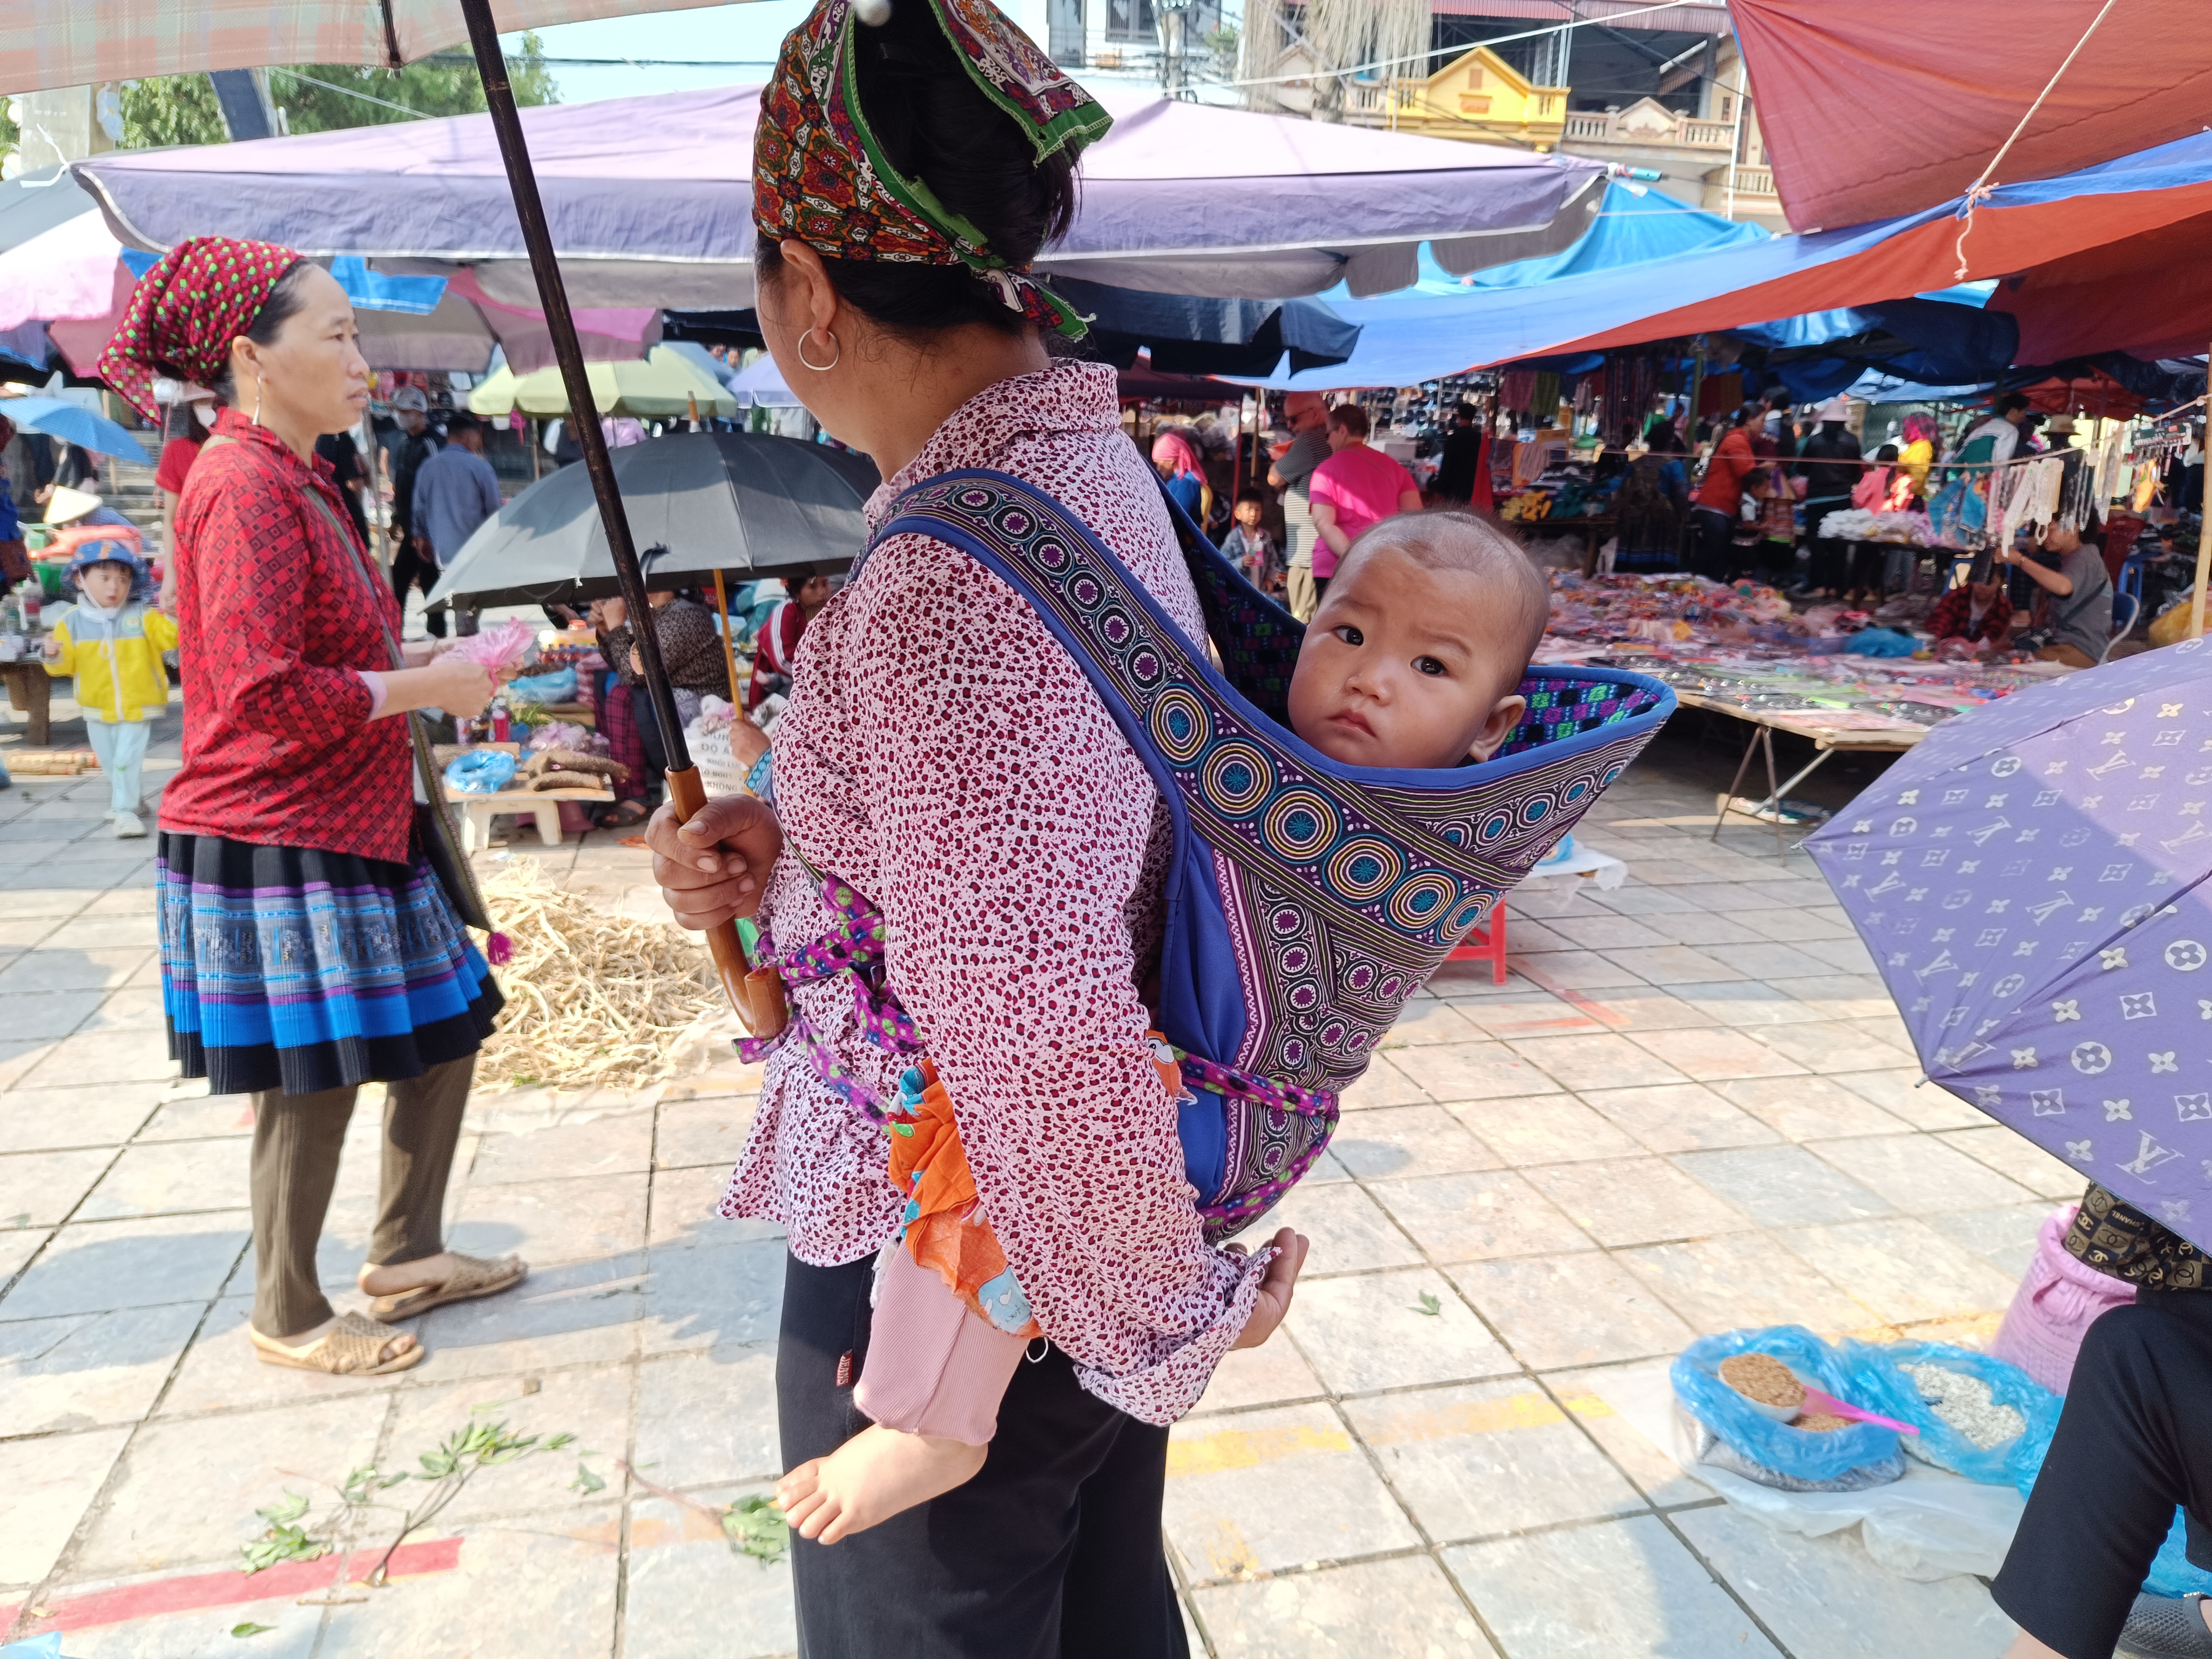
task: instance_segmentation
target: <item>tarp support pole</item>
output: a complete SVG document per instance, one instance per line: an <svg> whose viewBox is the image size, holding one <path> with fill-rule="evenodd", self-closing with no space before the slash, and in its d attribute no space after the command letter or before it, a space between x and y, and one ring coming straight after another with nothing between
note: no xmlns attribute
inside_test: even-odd
<svg viewBox="0 0 2212 1659"><path fill-rule="evenodd" d="M2200 501L2200 533L2195 572L2188 637L2200 640L2204 635L2208 575L2212 570L2212 513L2206 510L2208 502ZM2208 359L2208 374L2212 374L2212 359Z"/></svg>
<svg viewBox="0 0 2212 1659"><path fill-rule="evenodd" d="M733 643L732 628L722 569L718 568L714 572L714 587L720 635L732 708L740 715L744 714L744 698L740 690Z"/></svg>
<svg viewBox="0 0 2212 1659"><path fill-rule="evenodd" d="M678 816L687 819L705 805L704 791L690 758L657 638L645 581L624 511L499 42L489 0L459 0L555 353L567 392L568 415L589 476L641 660L649 706L663 744L670 797ZM706 935L726 994L742 1016L748 1009L743 984L750 967L732 922L725 922Z"/></svg>

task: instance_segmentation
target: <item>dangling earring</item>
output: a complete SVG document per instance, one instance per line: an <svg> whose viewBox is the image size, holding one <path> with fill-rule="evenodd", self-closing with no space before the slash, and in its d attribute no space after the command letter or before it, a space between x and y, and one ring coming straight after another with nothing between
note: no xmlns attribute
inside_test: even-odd
<svg viewBox="0 0 2212 1659"><path fill-rule="evenodd" d="M252 416L252 424L258 428L261 424L259 418L264 381L257 377L256 386L256 399Z"/></svg>
<svg viewBox="0 0 2212 1659"><path fill-rule="evenodd" d="M826 372L836 367L842 357L842 345L833 332L825 330L822 332L830 339L833 348L833 357L829 364L816 365L806 357L805 348L807 342L817 331L811 327L801 335L796 347L797 354L802 365L816 372Z"/></svg>

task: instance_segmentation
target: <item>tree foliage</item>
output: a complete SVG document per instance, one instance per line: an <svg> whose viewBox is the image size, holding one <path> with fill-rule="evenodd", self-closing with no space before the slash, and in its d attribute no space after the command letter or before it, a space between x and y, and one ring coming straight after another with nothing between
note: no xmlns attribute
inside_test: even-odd
<svg viewBox="0 0 2212 1659"><path fill-rule="evenodd" d="M271 101L283 111L289 131L297 134L483 112L487 103L473 60L462 53L442 53L396 70L348 64L314 64L268 71ZM126 149L223 142L226 136L212 85L205 75L191 74L125 82L121 94ZM517 104L533 106L557 101L557 87L538 35L531 32L508 59L510 82Z"/></svg>

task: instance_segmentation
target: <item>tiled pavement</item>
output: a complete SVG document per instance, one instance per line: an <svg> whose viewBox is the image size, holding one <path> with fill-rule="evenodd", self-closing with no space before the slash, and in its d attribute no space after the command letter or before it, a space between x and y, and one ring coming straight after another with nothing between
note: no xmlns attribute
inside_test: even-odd
<svg viewBox="0 0 2212 1659"><path fill-rule="evenodd" d="M1173 1443L1166 1530L1195 1638L1213 1656L1702 1659L1723 1654L1976 1659L2001 1653L2011 1631L1972 1578L1913 1583L1876 1568L1854 1539L1784 1535L1720 1503L1632 1426L1623 1404L1653 1394L1668 1357L1693 1333L1770 1322L1980 1340L2008 1297L2039 1217L2079 1188L2064 1170L1918 1077L1872 966L1802 854L1780 861L1763 830L1705 841L1717 758L1672 736L1601 805L1584 839L1632 865L1620 891L1526 896L1512 908L1513 977L1501 988L1455 969L1407 1009L1320 1171L1282 1207L1316 1247L1285 1333L1230 1362ZM398 1378L324 1380L252 1364L240 1334L250 1286L243 1103L173 1083L158 1028L149 843L107 840L95 780L0 792L0 1606L59 1614L72 1659L212 1654L775 1655L791 1650L787 1571L732 1554L711 1513L776 1473L770 1379L782 1251L772 1229L714 1221L708 1209L749 1117L748 1077L734 1066L645 1097L481 1096L473 1106L450 1205L457 1247L527 1255L533 1277L517 1295L432 1314L418 1327L431 1358ZM528 1431L573 1431L583 1452L493 1469L431 1528L414 1575L357 1601L281 1579L229 1575L260 1508L288 1490L320 1493L363 1462L399 1468L453 1428L489 1415ZM373 1097L357 1113L323 1256L331 1285L350 1285L374 1189ZM651 915L641 854L592 839L545 856L571 880ZM176 754L173 711L154 763Z"/></svg>

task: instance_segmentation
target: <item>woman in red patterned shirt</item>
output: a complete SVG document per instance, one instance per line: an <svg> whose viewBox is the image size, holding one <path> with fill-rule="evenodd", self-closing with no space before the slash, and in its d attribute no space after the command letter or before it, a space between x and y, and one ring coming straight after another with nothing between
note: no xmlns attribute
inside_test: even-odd
<svg viewBox="0 0 2212 1659"><path fill-rule="evenodd" d="M1193 1407L1225 1352L1264 1340L1286 1308L1299 1243L1287 1229L1253 1256L1206 1243L1139 988L1158 958L1170 822L1158 788L1075 661L1024 600L971 556L926 534L884 538L799 638L792 696L773 738L775 806L793 851L768 873L760 916L779 949L820 938L839 920L797 851L863 892L884 917L887 978L949 1090L978 1195L1049 1346L1008 1386L982 1470L965 1484L832 1546L793 1540L801 1647L816 1659L1051 1654L1160 1659L1186 1651L1160 1534L1168 1425ZM991 9L946 0L903 0L872 27L842 0L823 0L790 39L762 103L754 168L761 324L779 368L826 429L874 458L885 482L867 507L874 525L911 484L956 467L993 467L1057 496L1097 532L1192 638L1204 620L1152 469L1121 430L1115 371L1052 354L1047 337L1082 332L1073 310L1026 274L1029 263L1073 216L1074 151L1104 128L1105 113ZM785 1467L828 1455L865 1425L852 1400L870 1338L872 1259L898 1233L902 1200L887 1177L887 1136L823 1078L892 1097L904 1060L868 1042L847 984L832 978L793 987L794 1016L818 1042L786 1042L768 1056L760 1105L722 1212L781 1221L789 1235L777 1389ZM682 830L665 811L647 832L678 919L702 927L760 899L735 855L749 803L717 802Z"/></svg>
<svg viewBox="0 0 2212 1659"><path fill-rule="evenodd" d="M347 516L314 440L354 424L366 399L366 374L346 295L329 273L279 246L203 237L179 244L140 280L100 369L110 385L151 417L155 374L205 384L226 406L180 494L173 550L185 705L184 762L161 799L157 862L165 1022L183 1074L255 1099L251 1188L257 1258L256 1297L248 1334L264 1362L335 1373L396 1372L421 1360L420 1344L382 1322L519 1282L523 1264L460 1256L442 1249L441 1206L474 1060L501 998L424 854L405 711L432 706L473 714L489 701L486 671L452 656L395 670L388 646L401 617ZM334 1314L316 1279L316 1249L357 1085L388 1083L380 1215L360 1285L378 1319Z"/></svg>

